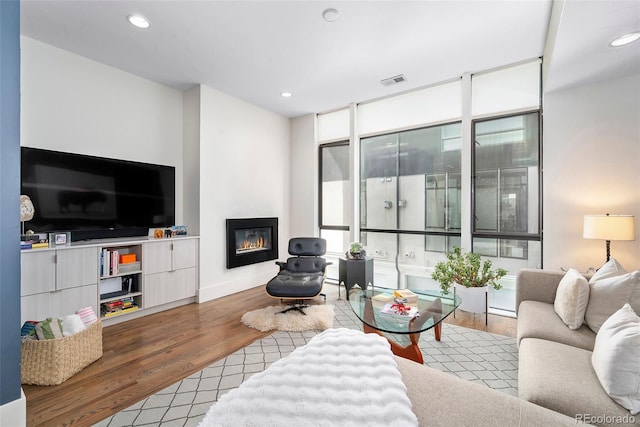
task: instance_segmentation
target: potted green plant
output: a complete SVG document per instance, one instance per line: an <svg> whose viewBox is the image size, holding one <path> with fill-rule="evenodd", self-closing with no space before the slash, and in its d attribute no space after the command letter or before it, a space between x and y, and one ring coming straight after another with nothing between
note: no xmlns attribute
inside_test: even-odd
<svg viewBox="0 0 640 427"><path fill-rule="evenodd" d="M454 247L453 251L446 254L447 260L437 263L431 277L440 284L441 291L445 294L449 293L452 285L456 284L456 294L465 294L466 289L475 289L472 292L484 294L489 286L498 291L502 287L499 280L507 274L506 270L502 268L491 269L493 263L489 260L482 260L480 255L470 252L463 254L460 247ZM479 312L484 312L484 299L477 295L472 295L466 292L466 295L460 295L462 299L461 309L466 311Z"/></svg>
<svg viewBox="0 0 640 427"><path fill-rule="evenodd" d="M349 258L352 259L364 259L366 256L366 252L363 247L361 243L357 242L354 242L350 243L349 248L345 255Z"/></svg>

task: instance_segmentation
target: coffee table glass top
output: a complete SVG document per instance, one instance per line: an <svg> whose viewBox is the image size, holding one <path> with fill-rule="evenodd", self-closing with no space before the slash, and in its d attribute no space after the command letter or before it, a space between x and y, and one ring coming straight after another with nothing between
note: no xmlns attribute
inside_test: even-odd
<svg viewBox="0 0 640 427"><path fill-rule="evenodd" d="M366 290L354 289L350 294L348 302L356 315L364 324L379 331L394 334L410 334L419 333L432 328L437 325L460 305L461 298L451 292L445 295L439 291L410 289L418 296L417 305L419 316L412 317L380 312L387 302L393 303L393 299L389 301L381 301L377 299L383 296L392 297L394 289L374 287Z"/></svg>

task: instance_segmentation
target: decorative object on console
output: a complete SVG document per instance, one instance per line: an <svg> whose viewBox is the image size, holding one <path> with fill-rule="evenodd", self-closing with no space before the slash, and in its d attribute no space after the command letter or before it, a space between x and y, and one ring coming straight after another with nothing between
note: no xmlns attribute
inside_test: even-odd
<svg viewBox="0 0 640 427"><path fill-rule="evenodd" d="M54 233L49 233L49 247L53 248L58 247L71 246L71 232L56 232Z"/></svg>
<svg viewBox="0 0 640 427"><path fill-rule="evenodd" d="M634 225L635 219L633 215L611 215L608 213L604 215L584 215L583 238L588 239L598 239L606 241L606 261L610 261L610 243L612 240L625 241L635 240L635 229Z"/></svg>
<svg viewBox="0 0 640 427"><path fill-rule="evenodd" d="M172 236L183 236L187 235L187 227L184 225L175 225L171 227Z"/></svg>
<svg viewBox="0 0 640 427"><path fill-rule="evenodd" d="M25 235L24 224L25 221L30 221L33 217L35 213L35 209L31 200L29 196L25 195L20 195L20 210L21 232L22 235Z"/></svg>

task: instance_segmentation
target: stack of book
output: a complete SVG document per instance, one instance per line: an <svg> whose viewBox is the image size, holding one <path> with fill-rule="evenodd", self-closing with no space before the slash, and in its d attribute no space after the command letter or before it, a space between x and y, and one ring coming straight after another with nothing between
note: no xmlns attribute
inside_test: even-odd
<svg viewBox="0 0 640 427"><path fill-rule="evenodd" d="M104 248L100 254L100 277L106 277L118 274L119 256L119 252L116 250L111 250Z"/></svg>
<svg viewBox="0 0 640 427"><path fill-rule="evenodd" d="M21 235L21 249L30 249L49 248L48 237L46 233L39 234L35 234L27 235Z"/></svg>
<svg viewBox="0 0 640 427"><path fill-rule="evenodd" d="M107 318L130 312L137 310L139 308L136 304L132 298L122 298L124 299L101 303L101 313L103 317Z"/></svg>

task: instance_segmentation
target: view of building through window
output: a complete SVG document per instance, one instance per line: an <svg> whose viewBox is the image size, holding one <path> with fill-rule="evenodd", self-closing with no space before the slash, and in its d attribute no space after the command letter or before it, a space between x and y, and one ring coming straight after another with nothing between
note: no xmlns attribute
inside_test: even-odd
<svg viewBox="0 0 640 427"><path fill-rule="evenodd" d="M492 311L515 311L515 276L521 268L540 268L542 262L541 167L540 60L470 75L463 75L462 79L360 104L318 115L318 139L327 143L320 143L320 235L328 240L329 252L342 255L351 240L359 240L374 260L375 285L386 287L438 289L438 285L431 277L434 266L457 246L473 251L492 261L494 267L503 267L509 272L501 281L503 289L496 291L490 290L489 303ZM349 176L349 170L356 170L357 176Z"/></svg>
<svg viewBox="0 0 640 427"><path fill-rule="evenodd" d="M347 141L336 143L320 145L320 237L325 238L327 242L327 252L342 253L349 244L349 214L351 207L349 169L349 146Z"/></svg>

